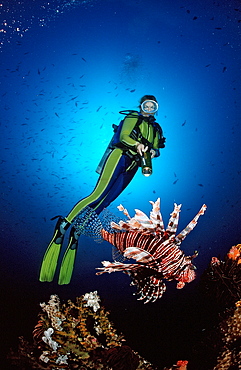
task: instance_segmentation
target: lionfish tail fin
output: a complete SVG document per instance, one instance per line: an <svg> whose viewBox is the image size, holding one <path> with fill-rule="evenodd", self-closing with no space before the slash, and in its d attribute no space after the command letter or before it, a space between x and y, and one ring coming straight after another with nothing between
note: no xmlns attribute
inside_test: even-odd
<svg viewBox="0 0 241 370"><path fill-rule="evenodd" d="M96 241L97 243L101 243L103 240L101 233L101 231L103 227L102 223L99 217L96 213L91 207L87 206L77 215L72 224L81 235L84 235L90 237Z"/></svg>
<svg viewBox="0 0 241 370"><path fill-rule="evenodd" d="M103 229L109 233L113 233L113 229L121 230L121 229L116 222L121 222L120 218L107 209L105 209L98 215L95 210L88 206L86 206L77 216L72 223L75 228L83 235L90 237L96 241L94 242L101 243L104 239L102 236L102 231Z"/></svg>

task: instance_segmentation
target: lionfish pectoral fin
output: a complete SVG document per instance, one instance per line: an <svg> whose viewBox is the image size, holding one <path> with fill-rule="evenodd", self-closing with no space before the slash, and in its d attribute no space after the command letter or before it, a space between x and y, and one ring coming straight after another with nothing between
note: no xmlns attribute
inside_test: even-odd
<svg viewBox="0 0 241 370"><path fill-rule="evenodd" d="M164 282L160 279L158 279L153 276L146 280L145 285L137 290L137 294L141 294L138 300L143 300L145 304L151 302L155 302L156 300L161 298L163 294L166 290L166 286Z"/></svg>
<svg viewBox="0 0 241 370"><path fill-rule="evenodd" d="M96 275L100 275L104 273L109 273L121 271L122 272L127 272L137 268L138 265L136 264L128 264L117 262L102 261L102 265L105 267L100 268L96 268L96 270L100 270L100 272L97 272Z"/></svg>
<svg viewBox="0 0 241 370"><path fill-rule="evenodd" d="M152 262L156 261L155 260L151 254L145 250L137 247L129 247L125 249L124 253L124 257L125 257L129 259L131 258L136 260L137 262L146 264Z"/></svg>

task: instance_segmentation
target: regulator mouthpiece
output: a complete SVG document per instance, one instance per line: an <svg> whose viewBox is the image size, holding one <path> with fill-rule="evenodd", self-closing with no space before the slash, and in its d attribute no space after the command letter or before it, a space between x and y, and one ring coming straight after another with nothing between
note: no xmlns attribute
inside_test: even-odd
<svg viewBox="0 0 241 370"><path fill-rule="evenodd" d="M144 152L142 158L141 156L141 160L142 174L146 177L150 176L152 173L152 168L151 153L149 152Z"/></svg>

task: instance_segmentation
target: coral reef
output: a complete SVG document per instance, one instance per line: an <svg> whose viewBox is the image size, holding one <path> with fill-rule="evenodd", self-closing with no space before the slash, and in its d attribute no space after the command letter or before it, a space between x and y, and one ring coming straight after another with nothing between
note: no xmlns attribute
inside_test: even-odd
<svg viewBox="0 0 241 370"><path fill-rule="evenodd" d="M213 257L209 266L203 275L202 280L202 285L208 296L213 298L217 302L219 307L224 309L228 307L233 307L237 301L241 300L241 244L238 244L230 249L223 261L217 258L218 257Z"/></svg>
<svg viewBox="0 0 241 370"><path fill-rule="evenodd" d="M214 368L214 370L241 369L241 300L236 303L236 308L234 311L233 315L228 318L228 319L221 322L220 327L222 335L223 345L222 350L219 355L217 360L217 364Z"/></svg>
<svg viewBox="0 0 241 370"><path fill-rule="evenodd" d="M187 367L188 361L178 360L180 361L176 361L178 362L170 368L169 369L167 368L163 369L166 370L187 370Z"/></svg>
<svg viewBox="0 0 241 370"><path fill-rule="evenodd" d="M70 300L65 304L61 304L58 295L52 295L47 303L41 303L42 312L39 315L38 322L33 331L33 335L34 343L31 345L21 337L17 354L12 352L9 357L16 368L25 369L52 369L56 370L63 369L95 369L130 370L141 369L154 370L154 367L124 343L123 335L118 335L108 317L109 313L100 304L100 299L96 291L94 291L77 298L75 304Z"/></svg>
<svg viewBox="0 0 241 370"><path fill-rule="evenodd" d="M109 319L109 314L101 304L101 300L96 291L77 297L75 303L70 300L62 305L57 295L52 295L47 303L40 303L41 310L39 314L38 321L33 331L33 343L31 344L21 336L17 353L11 352L9 358L15 369L27 370L32 369L58 370L63 369L71 369L87 370L91 369L108 370L158 370L152 364L148 362L126 344L123 335L118 333ZM189 369L202 370L232 370L241 369L241 244L232 247L223 260L213 257L201 280L201 285L206 296L200 298L204 308L203 313L206 319L202 337L194 346L190 355L189 361L179 360L171 367L165 367L164 370L185 370Z"/></svg>
<svg viewBox="0 0 241 370"><path fill-rule="evenodd" d="M207 306L209 309L208 315L212 317L213 327L207 332L199 346L199 352L202 345L202 353L200 358L205 356L211 358L209 363L213 363L212 370L231 370L241 369L241 243L231 248L223 260L213 256L209 266L204 273L201 279L201 290L207 297Z"/></svg>

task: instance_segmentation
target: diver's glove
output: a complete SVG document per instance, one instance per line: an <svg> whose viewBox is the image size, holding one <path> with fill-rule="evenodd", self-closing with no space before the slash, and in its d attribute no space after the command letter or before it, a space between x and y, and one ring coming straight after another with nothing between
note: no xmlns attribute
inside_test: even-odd
<svg viewBox="0 0 241 370"><path fill-rule="evenodd" d="M137 153L141 156L143 156L143 152L144 153L148 150L148 146L143 145L145 144L140 143L139 142L136 146Z"/></svg>
<svg viewBox="0 0 241 370"><path fill-rule="evenodd" d="M156 151L154 149L150 149L151 159L153 159L156 155Z"/></svg>

